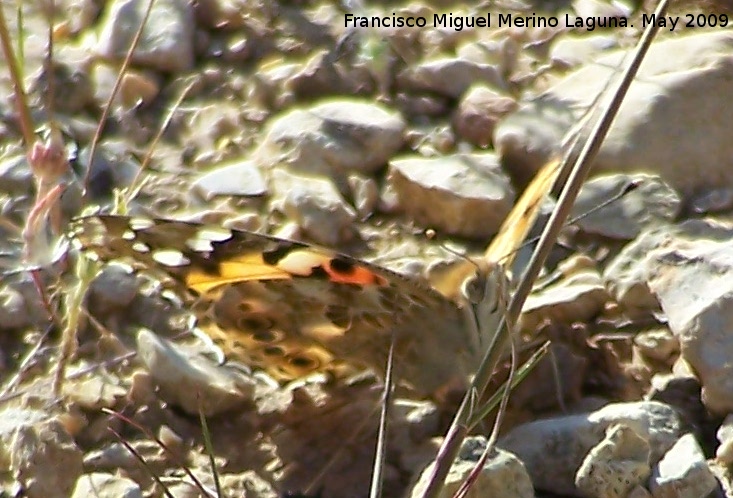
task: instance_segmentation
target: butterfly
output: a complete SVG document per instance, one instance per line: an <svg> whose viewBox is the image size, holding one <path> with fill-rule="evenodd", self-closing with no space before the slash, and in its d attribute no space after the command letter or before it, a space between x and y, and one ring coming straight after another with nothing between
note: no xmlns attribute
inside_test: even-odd
<svg viewBox="0 0 733 498"><path fill-rule="evenodd" d="M107 215L96 215L73 220L70 238L80 251L103 262L121 261L166 283L194 312L197 327L217 344L224 356L265 372L278 381L287 382L321 372L340 377L366 368L383 374L390 345L394 343L395 379L425 397L456 381L463 382L474 372L489 338L477 317L500 317L507 299L508 285L503 258L514 253L532 226L542 201L557 176L557 162L545 165L523 193L480 261L463 260L443 275L436 286L327 249L250 232L182 221Z"/></svg>

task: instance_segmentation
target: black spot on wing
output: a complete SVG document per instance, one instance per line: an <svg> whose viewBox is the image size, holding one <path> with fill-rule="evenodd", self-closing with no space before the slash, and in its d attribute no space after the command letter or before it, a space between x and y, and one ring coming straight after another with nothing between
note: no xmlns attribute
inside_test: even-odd
<svg viewBox="0 0 733 498"><path fill-rule="evenodd" d="M330 262L331 269L335 272L344 275L349 275L354 273L355 269L355 262L342 257L334 257Z"/></svg>
<svg viewBox="0 0 733 498"><path fill-rule="evenodd" d="M324 267L320 265L315 267L311 268L311 272L308 276L321 279L329 279L329 273L323 268Z"/></svg>
<svg viewBox="0 0 733 498"><path fill-rule="evenodd" d="M305 356L299 355L295 355L288 357L289 363L293 366L302 369L314 369L318 366L318 362L311 358Z"/></svg>
<svg viewBox="0 0 733 498"><path fill-rule="evenodd" d="M284 258L294 249L302 246L296 243L285 241L281 241L274 249L268 250L263 252L262 256L265 263L271 265L275 266Z"/></svg>

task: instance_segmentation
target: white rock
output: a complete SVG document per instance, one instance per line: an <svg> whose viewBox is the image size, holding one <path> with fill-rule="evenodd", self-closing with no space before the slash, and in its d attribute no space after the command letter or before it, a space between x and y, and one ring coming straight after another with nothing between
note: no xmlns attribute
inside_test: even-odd
<svg viewBox="0 0 733 498"><path fill-rule="evenodd" d="M180 72L190 69L194 62L194 14L190 3L182 0L158 0L154 4L140 40L132 57L132 63L146 66L156 70L167 72ZM149 2L142 0L126 0L112 3L98 42L97 51L104 57L121 60L125 56L142 21Z"/></svg>
<svg viewBox="0 0 733 498"><path fill-rule="evenodd" d="M396 83L398 89L407 92L432 92L452 98L459 98L472 84L483 83L501 89L507 87L503 77L496 66L488 64L482 64L459 58L442 58L421 63L407 68L397 76Z"/></svg>
<svg viewBox="0 0 733 498"><path fill-rule="evenodd" d="M352 171L371 174L381 168L403 146L405 125L398 115L372 102L355 100L339 100L291 111L273 120L262 143L256 152L255 158L258 164L269 167L287 165L292 171L340 176Z"/></svg>
<svg viewBox="0 0 733 498"><path fill-rule="evenodd" d="M71 498L84 498L92 496L96 498L142 498L143 494L138 484L130 479L106 473L94 473L81 475L78 479Z"/></svg>
<svg viewBox="0 0 733 498"><path fill-rule="evenodd" d="M111 409L115 407L117 402L125 397L127 393L127 389L111 381L107 378L102 376L91 376L87 378L67 380L63 387L64 394L69 403L84 410L95 411L99 411L104 408Z"/></svg>
<svg viewBox="0 0 733 498"><path fill-rule="evenodd" d="M717 488L717 480L708 466L703 453L697 442L692 434L686 434L680 438L658 463L654 468L650 483L650 489L654 498L695 498L706 497Z"/></svg>
<svg viewBox="0 0 733 498"><path fill-rule="evenodd" d="M554 322L567 324L586 321L597 315L603 308L604 304L610 299L600 275L594 270L586 270L574 274L560 281L556 284L545 287L532 293L525 303L520 321L520 327L524 330L534 330L544 319L550 319Z"/></svg>
<svg viewBox="0 0 733 498"><path fill-rule="evenodd" d="M330 180L310 176L294 175L281 170L274 170L272 176L276 199L273 203L273 208L284 213L299 226L302 231L319 244L332 247L355 239L357 235L354 225L356 218L356 211L346 203Z"/></svg>
<svg viewBox="0 0 733 498"><path fill-rule="evenodd" d="M491 144L496 124L506 115L516 109L517 105L514 99L483 85L479 85L471 88L462 99L454 114L452 122L458 136L480 147L486 147Z"/></svg>
<svg viewBox="0 0 733 498"><path fill-rule="evenodd" d="M408 158L392 161L389 168L388 183L396 193L401 208L419 224L452 234L475 238L486 238L496 233L512 206L514 194L508 178L501 170L494 154L475 154L471 155L459 155L437 158Z"/></svg>
<svg viewBox="0 0 733 498"><path fill-rule="evenodd" d="M521 47L523 40L510 36L490 36L486 39L472 39L461 45L456 51L458 59L470 61L480 64L489 64L495 66L501 75L510 75L515 71L520 59L528 52Z"/></svg>
<svg viewBox="0 0 733 498"><path fill-rule="evenodd" d="M515 454L524 463L536 489L564 495L580 496L575 483L575 475L588 451L602 440L606 429L613 424L624 424L649 441L651 452L650 462L655 464L682 434L682 423L677 412L670 406L656 402L639 402L635 403L620 403L609 405L595 412L536 421L514 428L499 441L499 446Z"/></svg>
<svg viewBox="0 0 733 498"><path fill-rule="evenodd" d="M84 456L84 468L87 472L104 471L114 469L131 469L140 462L122 443L114 442L102 446L98 449L93 449L87 452Z"/></svg>
<svg viewBox="0 0 733 498"><path fill-rule="evenodd" d="M642 169L660 176L674 188L685 195L709 187L733 186L733 172L729 159L733 154L733 143L727 130L733 129L733 113L728 112L727 96L733 93L733 34L728 29L672 38L653 44L624 101L594 164L594 172L618 172ZM494 144L508 164L524 170L518 176L529 177L554 153L564 134L585 112L628 54L625 50L598 59L595 64L583 66L533 101L522 106L519 111L499 124L494 139Z"/></svg>
<svg viewBox="0 0 733 498"><path fill-rule="evenodd" d="M659 309L659 301L649 288L648 282L656 267L657 250L674 245L679 240L691 241L701 238L711 240L727 240L733 237L733 228L723 225L711 220L690 220L679 224L648 229L622 250L619 254L605 269L604 278L607 288L612 297L628 311L639 310L648 314Z"/></svg>
<svg viewBox="0 0 733 498"><path fill-rule="evenodd" d="M147 329L140 328L137 335L138 358L145 364L152 377L160 387L160 396L168 402L180 407L189 414L195 415L202 412L207 416L211 416L246 405L252 398L254 391L254 382L233 369L224 368L200 356L186 355L183 350Z"/></svg>
<svg viewBox="0 0 733 498"><path fill-rule="evenodd" d="M649 463L650 451L649 443L630 428L622 424L610 426L607 430L604 440L597 444L586 456L576 475L575 480L577 487L589 496L600 498L626 498L631 490L644 483L651 473L651 468Z"/></svg>
<svg viewBox="0 0 733 498"><path fill-rule="evenodd" d="M207 201L219 195L228 196L261 196L267 193L267 185L258 167L250 160L239 160L228 163L220 164L203 174L193 182L193 188L197 189Z"/></svg>
<svg viewBox="0 0 733 498"><path fill-rule="evenodd" d="M550 59L555 63L559 63L568 66L576 66L584 62L592 62L602 55L602 53L618 47L618 41L612 36L607 35L583 36L569 34L558 38L553 44L550 51Z"/></svg>
<svg viewBox="0 0 733 498"><path fill-rule="evenodd" d="M491 497L496 498L531 498L535 496L531 481L521 461L512 454L504 450L494 449L489 455L485 464L476 481L465 496L469 498ZM437 496L441 498L449 498L453 496L470 474L477 464L486 446L486 439L482 437L472 437L465 440L459 453L450 470L443 487ZM422 473L418 482L407 496L418 497L422 495L435 464L430 464Z"/></svg>
<svg viewBox="0 0 733 498"><path fill-rule="evenodd" d="M673 241L668 247L655 251L652 255L655 267L649 278L649 288L656 295L667 318L670 329L680 340L682 357L695 371L702 385L702 396L705 406L714 413L724 415L733 411L733 364L729 361L733 354L733 245L730 240L719 242L702 239L690 241L685 240Z"/></svg>
<svg viewBox="0 0 733 498"><path fill-rule="evenodd" d="M82 474L82 452L77 446L59 419L50 417L46 414L34 410L9 408L0 412L0 461L10 476L22 486L24 496L31 498L63 498L68 497L78 476Z"/></svg>

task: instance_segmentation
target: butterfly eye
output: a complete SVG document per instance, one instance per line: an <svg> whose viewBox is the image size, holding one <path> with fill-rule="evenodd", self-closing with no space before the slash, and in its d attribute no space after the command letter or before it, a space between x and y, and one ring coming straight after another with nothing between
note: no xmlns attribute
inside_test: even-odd
<svg viewBox="0 0 733 498"><path fill-rule="evenodd" d="M484 298L486 286L486 278L482 275L476 272L473 276L465 280L462 287L462 293L464 298L470 303L475 305L481 302Z"/></svg>

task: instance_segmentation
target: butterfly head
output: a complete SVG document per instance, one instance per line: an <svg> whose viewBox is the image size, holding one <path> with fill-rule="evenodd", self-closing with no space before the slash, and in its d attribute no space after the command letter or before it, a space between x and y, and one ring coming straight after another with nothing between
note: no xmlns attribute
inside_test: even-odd
<svg viewBox="0 0 733 498"><path fill-rule="evenodd" d="M470 313L481 348L490 343L496 333L500 322L506 311L509 294L509 282L507 274L501 265L484 261L475 262L475 270L473 274L464 280L461 289L461 294L465 304L465 309Z"/></svg>

